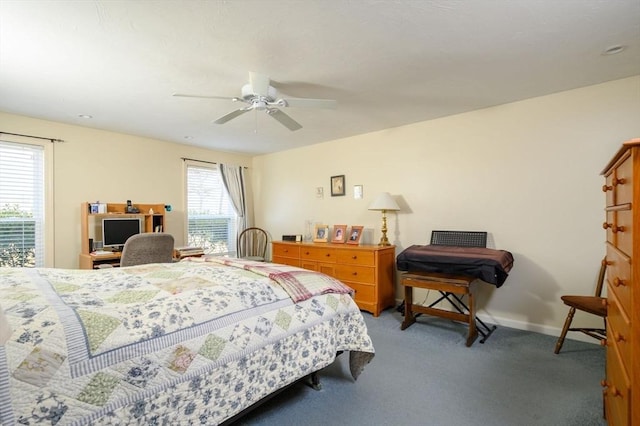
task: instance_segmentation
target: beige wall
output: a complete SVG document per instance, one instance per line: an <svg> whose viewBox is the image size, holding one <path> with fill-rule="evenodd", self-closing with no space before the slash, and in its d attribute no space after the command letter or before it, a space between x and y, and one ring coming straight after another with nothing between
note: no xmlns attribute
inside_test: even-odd
<svg viewBox="0 0 640 426"><path fill-rule="evenodd" d="M123 203L129 198L134 203L164 203L172 206L172 211L166 214L166 231L174 235L177 245L183 245L185 236L184 184L183 157L250 166L251 157L218 152L150 139L52 122L14 115L0 113L0 131L61 139L66 142L54 144L54 164L53 207L54 241L47 246L47 250L54 253L54 263L46 265L62 268L77 268L80 249L80 204L85 201L94 201Z"/></svg>
<svg viewBox="0 0 640 426"><path fill-rule="evenodd" d="M427 243L432 229L489 231L491 247L512 251L516 263L505 285L499 289L483 284L480 296L480 317L506 325L557 334L567 313L559 298L561 294L593 292L599 263L604 254L602 178L599 173L624 140L640 136L640 76L477 111L254 158L255 193L257 209L256 223L266 228L276 240L283 234L304 233L306 219L329 224L363 225L369 230L368 241L377 242L380 235L381 214L366 209L379 192L388 191L399 199L403 211L389 216L389 237L399 252L410 245ZM330 197L329 176L346 174L347 196ZM351 190L356 183L364 185L364 199L354 201ZM316 187L324 187L324 199L315 198Z"/></svg>
<svg viewBox="0 0 640 426"><path fill-rule="evenodd" d="M432 229L488 230L491 246L512 251L516 265L502 289L483 284L480 296L480 317L501 324L557 334L567 311L559 301L560 294L591 292L604 247L602 178L598 174L623 141L640 135L640 76L464 114L253 158L143 138L0 113L0 131L63 139L67 142L55 145L54 178L54 239L55 267L77 268L80 248L79 206L82 201L161 203L172 204L173 211L167 214L167 230L176 236L176 244L184 244L183 170L182 157L252 166L256 224L265 227L275 239L290 233L303 233L305 220L335 224L365 225L367 242L377 242L380 235L381 214L366 209L378 192L387 191L398 197L403 211L389 215L389 237L399 251L411 245L427 243ZM330 197L329 177L340 174L346 175L347 197ZM358 183L364 186L364 200L353 200L351 188ZM316 187L324 187L324 199L315 198Z"/></svg>

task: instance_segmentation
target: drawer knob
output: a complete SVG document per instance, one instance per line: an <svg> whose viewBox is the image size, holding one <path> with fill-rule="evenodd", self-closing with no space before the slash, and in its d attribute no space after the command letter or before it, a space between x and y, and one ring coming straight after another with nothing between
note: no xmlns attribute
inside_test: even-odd
<svg viewBox="0 0 640 426"><path fill-rule="evenodd" d="M622 336L619 332L615 332L614 331L613 336L616 342L620 342L625 341L625 339L623 335Z"/></svg>
<svg viewBox="0 0 640 426"><path fill-rule="evenodd" d="M327 252L326 257L330 257L331 255L332 254L328 253Z"/></svg>
<svg viewBox="0 0 640 426"><path fill-rule="evenodd" d="M352 272L353 277L354 276L357 276L358 273L356 272Z"/></svg>
<svg viewBox="0 0 640 426"><path fill-rule="evenodd" d="M603 388L608 386L607 382L605 382L607 381L603 379L600 383L601 387L603 387Z"/></svg>
<svg viewBox="0 0 640 426"><path fill-rule="evenodd" d="M608 266L613 264L613 262L608 260L606 258L602 260L602 265L604 266Z"/></svg>
<svg viewBox="0 0 640 426"><path fill-rule="evenodd" d="M613 397L622 396L622 394L619 389L614 386L609 386L609 390L611 391L611 394Z"/></svg>
<svg viewBox="0 0 640 426"><path fill-rule="evenodd" d="M601 341L600 339L600 345L604 347L607 346L607 341L606 339L602 339Z"/></svg>
<svg viewBox="0 0 640 426"><path fill-rule="evenodd" d="M613 285L616 287L623 286L625 285L623 279L622 281L619 277L615 277L613 281Z"/></svg>
<svg viewBox="0 0 640 426"><path fill-rule="evenodd" d="M605 192L610 191L614 188L612 186L608 186L605 184L604 186L603 184L602 191Z"/></svg>
<svg viewBox="0 0 640 426"><path fill-rule="evenodd" d="M604 222L602 226L604 230L605 229L610 228L614 225L611 223Z"/></svg>
<svg viewBox="0 0 640 426"><path fill-rule="evenodd" d="M355 260L357 259L357 256L353 255L355 256L352 256L352 259Z"/></svg>
<svg viewBox="0 0 640 426"><path fill-rule="evenodd" d="M618 185L622 185L625 184L625 179L623 178L617 178L612 181L612 184L614 187Z"/></svg>
<svg viewBox="0 0 640 426"><path fill-rule="evenodd" d="M622 232L620 233L624 232L624 226L615 226L617 227L613 227L612 230L613 233Z"/></svg>

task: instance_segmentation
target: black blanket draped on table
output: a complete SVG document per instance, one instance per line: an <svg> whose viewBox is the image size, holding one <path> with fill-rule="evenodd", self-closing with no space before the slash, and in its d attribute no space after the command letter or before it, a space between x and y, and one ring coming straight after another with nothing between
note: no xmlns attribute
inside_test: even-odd
<svg viewBox="0 0 640 426"><path fill-rule="evenodd" d="M499 287L504 283L513 265L513 255L508 251L485 248L451 246L437 245L413 245L401 252L397 257L396 261L398 270L410 272L433 272L471 276Z"/></svg>

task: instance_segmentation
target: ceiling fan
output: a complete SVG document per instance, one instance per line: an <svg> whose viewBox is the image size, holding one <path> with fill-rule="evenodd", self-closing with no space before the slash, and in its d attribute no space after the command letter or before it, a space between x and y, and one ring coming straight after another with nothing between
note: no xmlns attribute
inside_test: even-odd
<svg viewBox="0 0 640 426"><path fill-rule="evenodd" d="M268 76L254 72L249 72L249 82L241 88L241 97L208 96L174 93L173 96L178 97L184 97L218 99L232 100L234 102L241 102L247 105L236 110L226 114L214 121L217 124L223 124L235 118L252 110L261 111L265 111L267 114L292 131L299 130L302 126L279 108L295 107L314 108L335 108L337 104L336 100L322 99L298 98L283 98L274 87L270 85L270 80Z"/></svg>

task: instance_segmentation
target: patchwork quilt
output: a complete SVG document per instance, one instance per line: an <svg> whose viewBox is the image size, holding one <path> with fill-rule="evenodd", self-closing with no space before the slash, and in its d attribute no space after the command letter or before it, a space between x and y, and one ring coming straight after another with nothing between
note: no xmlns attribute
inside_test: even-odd
<svg viewBox="0 0 640 426"><path fill-rule="evenodd" d="M156 264L90 271L38 268L0 268L0 425L168 424L217 424L233 416L276 390L332 363L338 351L349 351L351 372L355 379L374 355L374 349L361 314L351 297L352 289L325 275L289 266L221 258L196 259L190 258L174 264Z"/></svg>

